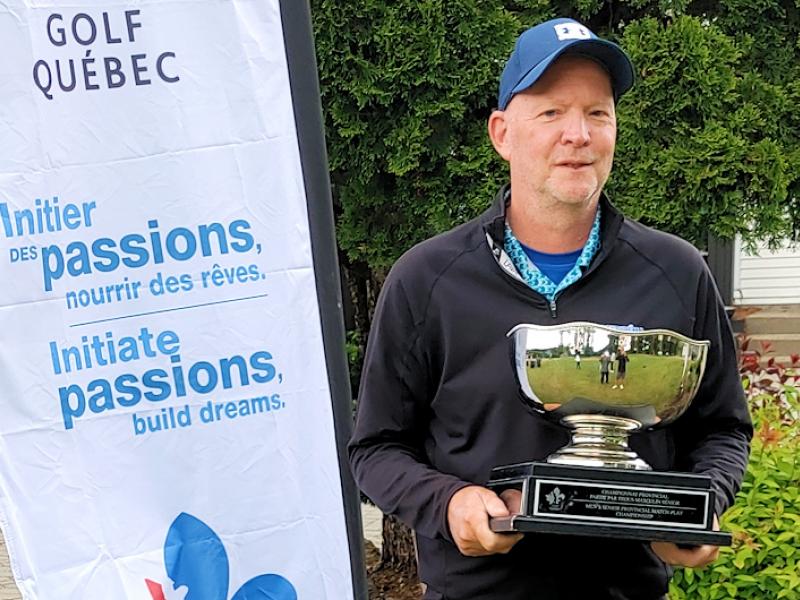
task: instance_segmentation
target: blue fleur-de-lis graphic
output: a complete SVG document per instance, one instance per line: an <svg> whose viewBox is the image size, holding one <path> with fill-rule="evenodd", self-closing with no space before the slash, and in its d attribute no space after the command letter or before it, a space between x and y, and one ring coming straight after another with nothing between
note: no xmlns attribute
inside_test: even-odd
<svg viewBox="0 0 800 600"><path fill-rule="evenodd" d="M174 585L174 590L185 585L188 589L184 600L227 600L229 584L229 562L223 543L217 534L201 520L186 513L182 513L172 522L167 535L164 550L165 565L167 573ZM229 600L297 600L297 594L292 584L282 576L274 574L263 574L249 580L231 596Z"/></svg>

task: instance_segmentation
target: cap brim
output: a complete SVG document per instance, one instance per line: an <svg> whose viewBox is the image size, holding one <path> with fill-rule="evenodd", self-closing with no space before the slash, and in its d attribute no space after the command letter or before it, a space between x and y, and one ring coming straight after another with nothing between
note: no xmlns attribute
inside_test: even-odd
<svg viewBox="0 0 800 600"><path fill-rule="evenodd" d="M530 71L514 86L504 104L503 110L514 95L532 86L550 66L555 61L563 55L582 55L596 60L606 67L611 77L615 101L631 88L634 82L634 71L632 63L626 54L617 44L601 39L577 40L570 44L561 48L544 59Z"/></svg>

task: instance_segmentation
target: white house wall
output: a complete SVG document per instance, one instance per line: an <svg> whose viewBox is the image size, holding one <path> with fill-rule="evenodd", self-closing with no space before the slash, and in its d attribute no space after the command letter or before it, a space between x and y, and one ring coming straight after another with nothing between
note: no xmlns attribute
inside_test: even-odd
<svg viewBox="0 0 800 600"><path fill-rule="evenodd" d="M787 243L775 250L770 250L764 245L760 245L753 254L746 252L742 246L741 241L737 238L734 253L734 305L788 304L800 304L800 246Z"/></svg>

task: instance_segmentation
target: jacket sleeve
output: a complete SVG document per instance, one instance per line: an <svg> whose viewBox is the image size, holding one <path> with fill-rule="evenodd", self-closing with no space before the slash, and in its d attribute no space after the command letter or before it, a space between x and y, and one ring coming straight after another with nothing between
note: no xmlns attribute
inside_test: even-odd
<svg viewBox="0 0 800 600"><path fill-rule="evenodd" d="M710 273L705 268L699 281L694 338L710 341L706 369L698 394L687 411L675 424L677 469L710 475L716 495L716 514L720 515L732 505L747 466L749 454L749 444L753 434L753 430L738 370L734 338L724 307Z"/></svg>
<svg viewBox="0 0 800 600"><path fill-rule="evenodd" d="M453 493L470 484L454 476L437 471L427 461L424 447L431 399L435 385L419 338L426 315L415 313L402 282L394 271L387 278L379 298L369 337L361 380L355 429L348 447L351 466L358 486L385 513L394 515L424 537L451 539L447 524L447 507Z"/></svg>

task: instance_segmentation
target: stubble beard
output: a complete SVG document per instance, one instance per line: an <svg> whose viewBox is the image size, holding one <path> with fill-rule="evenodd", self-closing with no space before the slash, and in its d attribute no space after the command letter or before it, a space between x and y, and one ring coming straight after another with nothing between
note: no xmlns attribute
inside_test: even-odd
<svg viewBox="0 0 800 600"><path fill-rule="evenodd" d="M602 186L595 176L592 181L587 181L581 184L571 182L566 185L562 182L554 182L548 179L540 190L538 195L545 210L568 214L578 214L596 207Z"/></svg>

